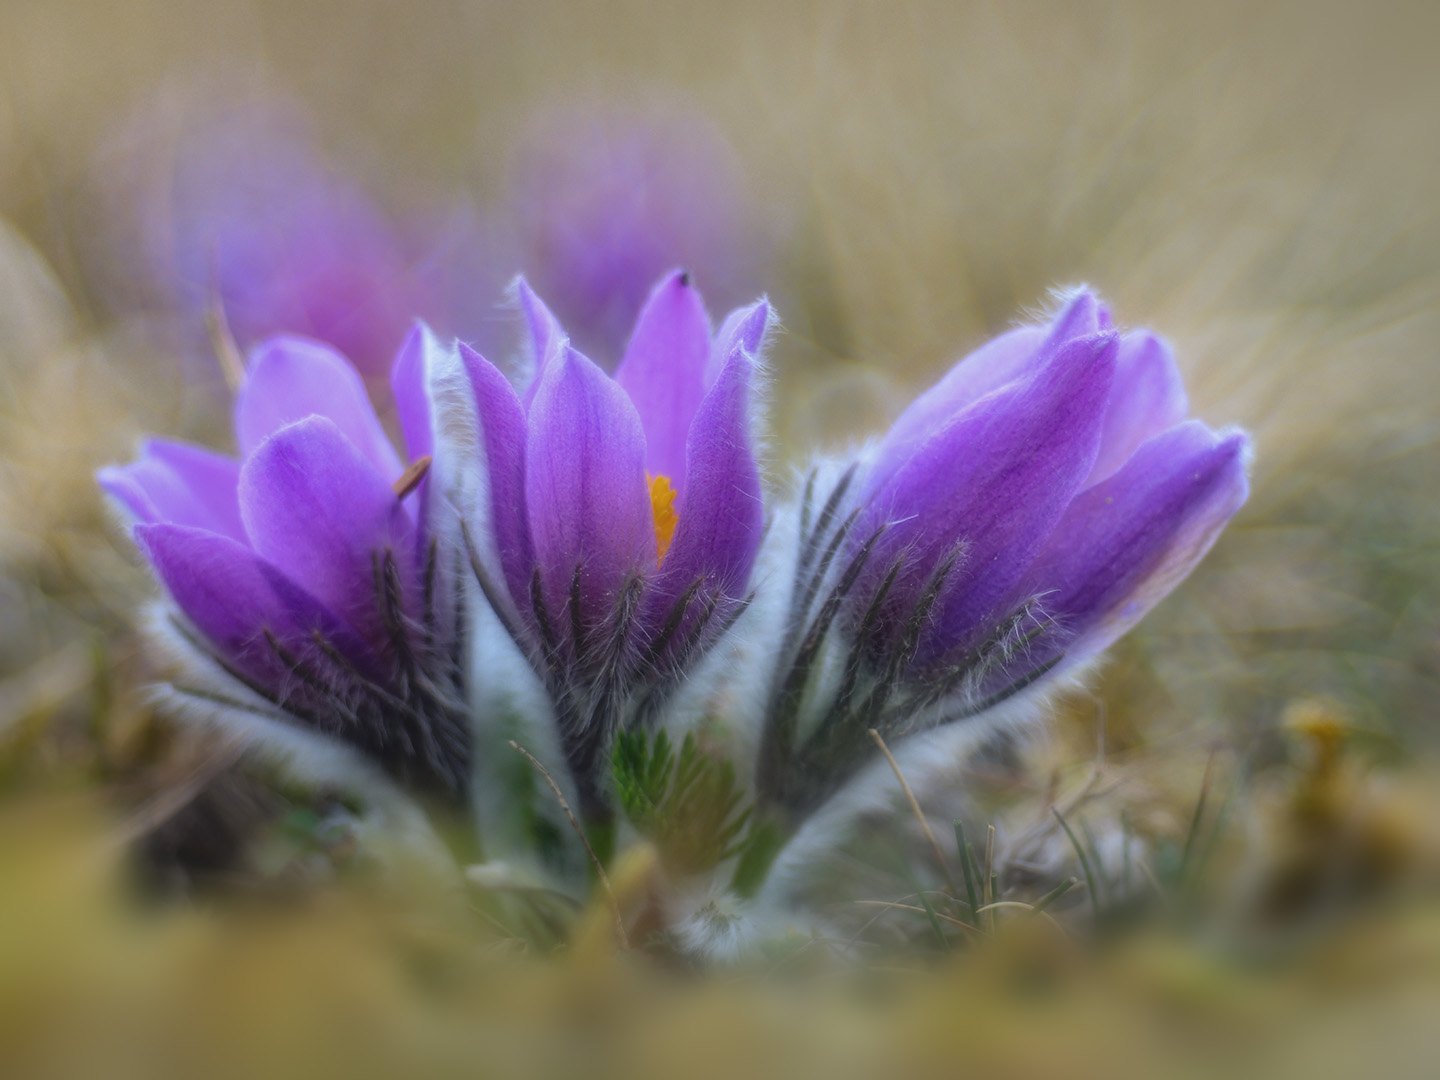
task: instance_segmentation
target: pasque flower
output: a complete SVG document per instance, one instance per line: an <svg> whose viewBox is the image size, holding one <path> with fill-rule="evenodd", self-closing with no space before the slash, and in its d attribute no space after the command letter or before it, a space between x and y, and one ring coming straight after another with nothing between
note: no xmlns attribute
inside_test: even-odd
<svg viewBox="0 0 1440 1080"><path fill-rule="evenodd" d="M135 463L101 470L98 481L133 517L135 537L174 604L170 620L200 659L218 665L240 684L233 706L342 739L413 788L459 797L469 781L469 740L460 702L460 613L448 579L454 576L430 521L427 469L435 440L425 373L430 342L418 326L405 341L392 370L392 385L411 463L407 470L381 427L358 374L345 358L321 342L295 337L273 338L254 350L234 407L239 460L184 443L150 440Z"/></svg>
<svg viewBox="0 0 1440 1080"><path fill-rule="evenodd" d="M1167 343L1147 331L1118 332L1098 298L1084 289L1072 295L1048 326L1017 327L966 357L904 412L870 456L854 464L823 492L812 475L802 510L792 618L800 634L778 681L766 728L758 778L763 795L782 812L802 815L833 791L869 756L871 728L893 737L978 715L1092 657L1132 626L1191 570L1247 496L1248 438L1190 420L1184 387ZM829 679L814 677L827 648L840 654Z"/></svg>
<svg viewBox="0 0 1440 1080"><path fill-rule="evenodd" d="M714 337L701 299L686 273L675 272L653 288L613 378L571 346L557 320L522 280L516 287L536 362L533 380L519 394L497 368L463 345L460 352L473 389L488 487L488 535L471 538L476 569L490 603L539 673L553 702L562 747L587 813L603 813L599 773L604 749L616 728L653 708L743 609L763 526L762 492L751 431L757 358L771 312L764 300L730 314Z"/></svg>

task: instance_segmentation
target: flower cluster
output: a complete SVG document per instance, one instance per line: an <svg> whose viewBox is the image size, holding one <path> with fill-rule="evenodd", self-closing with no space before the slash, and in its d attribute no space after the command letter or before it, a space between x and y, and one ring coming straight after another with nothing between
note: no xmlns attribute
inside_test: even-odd
<svg viewBox="0 0 1440 1080"><path fill-rule="evenodd" d="M688 875L730 864L742 893L874 764L875 734L896 745L967 722L977 732L1071 678L1192 570L1246 497L1247 438L1193 421L1169 346L1148 331L1121 332L1091 292L1075 292L1046 326L1021 326L976 350L910 406L878 444L849 461L816 465L791 499L766 489L757 456L760 359L773 316L765 300L731 313L715 331L692 281L677 271L654 286L612 376L572 346L560 323L522 279L513 290L532 364L518 380L462 343L445 349L418 328L401 349L390 383L410 465L404 468L348 362L318 342L278 337L255 350L235 407L240 461L176 443L150 442L136 464L102 471L101 482L135 520L135 535L171 600L162 608L183 656L175 687L217 703L221 720L247 713L348 744L404 788L484 803L481 778L517 727L494 715L502 699L552 752L556 781L590 827L609 826L620 812L638 829L694 841L676 860ZM739 733L722 765L714 764L700 719ZM517 680L530 688L497 696L494 684Z"/></svg>

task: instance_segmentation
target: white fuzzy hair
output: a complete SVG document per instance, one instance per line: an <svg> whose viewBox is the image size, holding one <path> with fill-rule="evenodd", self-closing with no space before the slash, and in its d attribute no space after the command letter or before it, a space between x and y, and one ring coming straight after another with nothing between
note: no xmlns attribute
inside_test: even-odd
<svg viewBox="0 0 1440 1080"><path fill-rule="evenodd" d="M358 798L364 804L363 829L384 835L409 861L448 883L458 881L457 870L446 847L432 827L423 809L364 755L339 740L308 730L287 717L280 709L242 683L211 656L198 648L177 626L178 613L165 601L156 601L146 611L141 627L154 653L174 674L169 681L151 685L148 695L158 708L181 723L234 740L248 753L262 759L300 783L337 789Z"/></svg>

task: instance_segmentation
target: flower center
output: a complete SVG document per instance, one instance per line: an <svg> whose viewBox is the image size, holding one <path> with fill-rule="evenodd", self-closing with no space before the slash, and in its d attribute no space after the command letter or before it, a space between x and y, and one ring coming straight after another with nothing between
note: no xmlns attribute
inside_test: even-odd
<svg viewBox="0 0 1440 1080"><path fill-rule="evenodd" d="M663 560L673 538L678 518L674 505L678 493L671 485L669 478L663 475L650 476L647 472L657 546L657 562Z"/></svg>

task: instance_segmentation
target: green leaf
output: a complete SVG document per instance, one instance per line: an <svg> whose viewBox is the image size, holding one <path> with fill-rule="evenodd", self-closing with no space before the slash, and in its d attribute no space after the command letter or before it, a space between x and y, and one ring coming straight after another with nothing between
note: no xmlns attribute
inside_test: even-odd
<svg viewBox="0 0 1440 1080"><path fill-rule="evenodd" d="M612 756L612 777L620 806L633 826L656 845L665 864L679 873L698 873L742 852L740 837L751 817L732 763L705 752L691 733L686 735L677 753L668 735L662 730L651 739L644 731L629 731L618 736Z"/></svg>

